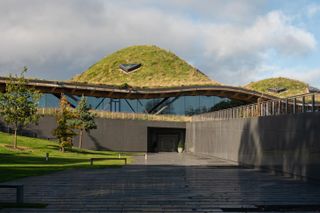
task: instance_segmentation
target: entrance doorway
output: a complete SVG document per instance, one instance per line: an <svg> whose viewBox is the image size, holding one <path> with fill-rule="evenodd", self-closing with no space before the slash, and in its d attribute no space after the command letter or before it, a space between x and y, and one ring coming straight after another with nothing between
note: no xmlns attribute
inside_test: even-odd
<svg viewBox="0 0 320 213"><path fill-rule="evenodd" d="M184 145L185 141L185 129L179 128L162 128L148 127L148 152L177 152L177 150L179 142L183 143Z"/></svg>

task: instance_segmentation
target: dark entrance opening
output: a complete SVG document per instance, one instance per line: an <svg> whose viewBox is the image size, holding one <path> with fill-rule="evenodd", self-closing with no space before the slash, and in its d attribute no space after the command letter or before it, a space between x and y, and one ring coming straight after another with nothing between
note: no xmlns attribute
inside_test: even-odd
<svg viewBox="0 0 320 213"><path fill-rule="evenodd" d="M179 142L183 143L184 145L185 141L185 132L186 130L182 128L162 128L148 127L148 152L177 152L177 150Z"/></svg>

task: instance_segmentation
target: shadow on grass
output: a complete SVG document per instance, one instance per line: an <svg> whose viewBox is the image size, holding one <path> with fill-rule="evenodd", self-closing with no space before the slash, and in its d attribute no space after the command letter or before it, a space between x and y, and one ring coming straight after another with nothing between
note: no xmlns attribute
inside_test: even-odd
<svg viewBox="0 0 320 213"><path fill-rule="evenodd" d="M36 203L24 203L20 204L16 203L1 203L0 201L0 209L7 208L45 208L49 205L48 204Z"/></svg>
<svg viewBox="0 0 320 213"><path fill-rule="evenodd" d="M88 161L88 159L82 158L78 158L58 157L50 157L49 161L47 161L45 160L45 156L42 157L38 156L26 156L14 154L4 154L6 155L1 154L1 159L0 166L1 168L1 165L19 164L23 164L27 166L31 164L42 164L46 165L55 164L64 164L79 163Z"/></svg>
<svg viewBox="0 0 320 213"><path fill-rule="evenodd" d="M47 174L63 170L63 168L61 167L31 167L25 166L27 167L19 167L5 168L1 168L0 171L0 182L2 182L11 180L19 178L31 176L35 176Z"/></svg>
<svg viewBox="0 0 320 213"><path fill-rule="evenodd" d="M113 153L103 153L91 151L78 149L68 149L68 152L71 153L85 154L98 155L103 155L112 156L115 154Z"/></svg>
<svg viewBox="0 0 320 213"><path fill-rule="evenodd" d="M67 169L80 168L102 168L111 167L116 168L122 166L117 163L110 165L101 164L90 166L89 160L91 156L86 157L85 155L80 158L72 157L50 157L48 162L46 161L44 156L28 156L13 154L0 154L0 182L7 181L19 178L30 176L35 176L42 175Z"/></svg>
<svg viewBox="0 0 320 213"><path fill-rule="evenodd" d="M108 155L110 156L115 154L109 153L100 153L95 151L85 150L78 149L72 148L74 149L67 148L66 151L66 153L71 153L84 154L101 155ZM47 145L47 149L49 149L57 151L59 150L59 145Z"/></svg>
<svg viewBox="0 0 320 213"><path fill-rule="evenodd" d="M120 168L123 166L121 165L96 165L90 166L89 164L85 165L84 164L80 164L78 165L73 165L53 166L48 167L44 166L43 167L35 166L24 166L16 167L4 168L0 168L0 183L3 182L12 180L25 177L33 176L37 176L44 175L69 169L86 169L113 168Z"/></svg>

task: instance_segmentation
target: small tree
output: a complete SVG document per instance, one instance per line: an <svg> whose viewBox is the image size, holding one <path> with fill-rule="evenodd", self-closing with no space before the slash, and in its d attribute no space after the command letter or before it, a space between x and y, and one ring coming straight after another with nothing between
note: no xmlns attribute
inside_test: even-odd
<svg viewBox="0 0 320 213"><path fill-rule="evenodd" d="M6 123L13 128L14 132L13 147L17 149L17 132L19 127L24 127L31 123L37 123L40 117L37 113L37 108L39 104L40 94L37 90L27 87L27 81L24 76L24 73L27 72L27 68L25 66L19 77L17 74L14 78L11 74L9 79L6 83L6 88L5 93L0 93L0 113Z"/></svg>
<svg viewBox="0 0 320 213"><path fill-rule="evenodd" d="M57 127L53 130L53 135L57 137L59 141L60 149L63 153L64 152L66 147L72 147L72 137L76 135L73 129L74 129L74 125L72 124L71 120L75 118L75 114L72 110L65 96L63 94L61 97L59 110L56 114Z"/></svg>
<svg viewBox="0 0 320 213"><path fill-rule="evenodd" d="M77 106L75 111L76 115L76 119L73 120L73 124L75 127L75 128L79 129L79 148L82 148L83 140L83 133L84 131L88 132L92 129L96 129L98 127L97 126L94 119L95 118L95 114L91 112L90 111L90 107L88 107L87 103L87 99L83 96L82 96Z"/></svg>

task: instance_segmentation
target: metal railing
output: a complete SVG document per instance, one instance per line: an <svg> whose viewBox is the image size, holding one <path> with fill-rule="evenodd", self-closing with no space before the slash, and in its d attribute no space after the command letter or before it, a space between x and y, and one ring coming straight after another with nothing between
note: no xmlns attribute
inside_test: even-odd
<svg viewBox="0 0 320 213"><path fill-rule="evenodd" d="M272 116L279 115L294 114L310 112L315 112L320 111L320 93L311 93L282 99L277 99L261 102L255 104L245 105L237 107L206 113L192 116L192 121L220 120L234 119L239 118L245 118L265 116Z"/></svg>
<svg viewBox="0 0 320 213"><path fill-rule="evenodd" d="M151 114L135 113L114 112L113 112L98 110L91 110L97 115L95 116L100 118L117 119L138 120L164 121L181 122L187 122L191 121L191 117L190 116L170 115L155 115ZM38 113L41 115L54 115L58 112L59 108L38 108Z"/></svg>

